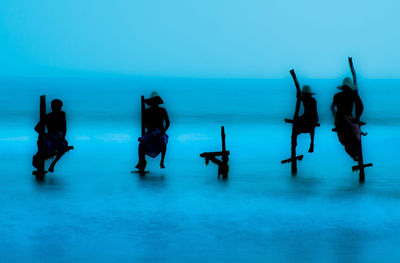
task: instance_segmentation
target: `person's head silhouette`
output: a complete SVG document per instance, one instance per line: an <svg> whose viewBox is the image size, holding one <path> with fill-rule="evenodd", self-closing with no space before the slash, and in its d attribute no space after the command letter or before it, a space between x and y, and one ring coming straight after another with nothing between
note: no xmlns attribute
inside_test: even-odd
<svg viewBox="0 0 400 263"><path fill-rule="evenodd" d="M157 92L153 91L155 92L152 92L150 98L145 100L146 104L150 106L150 107L159 106L157 105L162 104L164 103L160 96Z"/></svg>
<svg viewBox="0 0 400 263"><path fill-rule="evenodd" d="M57 112L61 111L61 109L63 105L62 101L58 99L56 99L52 101L51 104L52 111Z"/></svg>
<svg viewBox="0 0 400 263"><path fill-rule="evenodd" d="M339 89L343 91L357 91L357 86L353 84L353 80L352 82L351 78L347 77L343 79L342 85L337 87Z"/></svg>
<svg viewBox="0 0 400 263"><path fill-rule="evenodd" d="M304 85L302 89L302 91L301 91L303 96L311 96L315 94L313 93L310 86L306 85Z"/></svg>

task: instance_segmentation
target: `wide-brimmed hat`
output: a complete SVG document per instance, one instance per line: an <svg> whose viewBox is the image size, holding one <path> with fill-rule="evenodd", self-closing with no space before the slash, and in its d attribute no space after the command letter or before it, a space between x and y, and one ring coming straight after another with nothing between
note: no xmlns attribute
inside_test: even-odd
<svg viewBox="0 0 400 263"><path fill-rule="evenodd" d="M356 90L356 86L353 83L352 79L349 77L347 77L343 79L342 85L337 87L338 89L342 90L346 87L350 88L352 90Z"/></svg>
<svg viewBox="0 0 400 263"><path fill-rule="evenodd" d="M300 91L304 94L308 94L312 95L316 93L313 93L310 86L309 85L305 85L302 87L302 91Z"/></svg>
<svg viewBox="0 0 400 263"><path fill-rule="evenodd" d="M153 105L157 105L165 103L163 101L157 92L153 91L155 92L152 92L150 98L146 99L145 102L147 104L150 106Z"/></svg>

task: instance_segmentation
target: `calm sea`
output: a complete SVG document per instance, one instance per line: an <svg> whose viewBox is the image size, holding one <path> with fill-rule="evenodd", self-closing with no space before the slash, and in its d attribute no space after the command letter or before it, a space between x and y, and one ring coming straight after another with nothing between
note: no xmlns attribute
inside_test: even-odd
<svg viewBox="0 0 400 263"><path fill-rule="evenodd" d="M369 134L363 140L365 162L374 162L374 167L366 169L366 183L359 186L357 173L352 172L353 161L348 157L332 131L333 119L330 113L330 104L341 80L300 79L301 84L310 84L318 102L321 127L317 128L314 154L307 154L309 135L299 135L298 153L305 155L296 177L291 176L290 165L282 165L280 161L289 157L291 126L282 120L293 116L296 90L290 78L278 80L248 79L102 78L59 78L55 79L0 79L0 169L2 182L0 186L0 262L329 262L399 262L398 245L400 241L400 181L397 156L400 145L400 80L359 80L359 92L366 108L362 118L368 124L362 128ZM54 174L49 174L43 183L37 183L32 175L31 158L35 152L37 134L32 130L39 117L39 97L46 93L48 102L58 97L63 100L68 122L67 140L77 149L66 154L59 163ZM159 158L148 161L149 174L143 177L130 173L137 160L137 139L140 133L140 95L149 96L152 91L158 91L164 100L171 119L170 138L166 160L166 170L159 169ZM225 125L227 149L231 151L229 181L217 180L217 168L212 164L206 166L199 156L200 152L220 150L220 125Z"/></svg>

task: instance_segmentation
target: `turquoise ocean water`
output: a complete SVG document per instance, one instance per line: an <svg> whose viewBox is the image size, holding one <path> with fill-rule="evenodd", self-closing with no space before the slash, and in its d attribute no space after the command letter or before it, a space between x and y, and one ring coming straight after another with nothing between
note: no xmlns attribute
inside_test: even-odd
<svg viewBox="0 0 400 263"><path fill-rule="evenodd" d="M307 154L309 135L299 135L298 153L305 155L296 177L291 176L289 165L282 165L280 161L289 157L291 127L282 120L293 116L296 90L290 78L280 80L244 79L106 78L61 78L55 79L0 79L0 167L2 182L0 189L0 261L7 262L189 262L399 262L398 248L400 232L400 182L397 155L400 144L400 129L399 80L359 80L360 94L365 106L363 119L368 124L363 128L368 134L363 140L365 162L374 162L374 167L366 169L366 184L359 186L357 174L351 171L352 162L331 130L334 125L329 106L341 80L300 79L301 84L310 84L316 94L321 125L316 132L315 154ZM35 152L37 134L32 130L38 119L39 97L46 93L48 101L57 97L63 100L68 122L68 141L77 148L62 158L53 174L46 176L45 182L37 183L32 175L31 158ZM137 160L137 141L140 131L140 95L148 95L155 90L162 96L171 119L170 137L165 170L158 168L159 158L149 161L149 173L144 178L130 173ZM217 168L211 164L207 168L198 153L220 149L220 125L226 126L227 147L231 152L229 181L217 180Z"/></svg>

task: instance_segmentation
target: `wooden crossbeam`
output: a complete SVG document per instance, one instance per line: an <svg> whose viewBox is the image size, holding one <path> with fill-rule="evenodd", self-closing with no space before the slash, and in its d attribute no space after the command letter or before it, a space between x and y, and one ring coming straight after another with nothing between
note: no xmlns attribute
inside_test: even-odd
<svg viewBox="0 0 400 263"><path fill-rule="evenodd" d="M294 158L289 158L281 161L282 164L286 163L293 162L293 159ZM303 159L304 155L298 155L300 156L296 156L294 159L295 160L301 161Z"/></svg>
<svg viewBox="0 0 400 263"><path fill-rule="evenodd" d="M227 156L231 153L228 151L223 151L225 152L220 151L218 152L205 152L200 154L200 157L206 158L207 157L225 156Z"/></svg>
<svg viewBox="0 0 400 263"><path fill-rule="evenodd" d="M286 118L283 120L287 123L291 123L291 125L294 121L292 119L288 119Z"/></svg>
<svg viewBox="0 0 400 263"><path fill-rule="evenodd" d="M360 170L362 166L362 168L368 167L372 167L373 165L373 163L367 163L369 164L358 165L352 166L352 170L353 172L356 171Z"/></svg>
<svg viewBox="0 0 400 263"><path fill-rule="evenodd" d="M295 122L291 119L284 118L286 119L283 120L287 123L293 124ZM320 123L316 123L315 125L316 127L320 127Z"/></svg>

